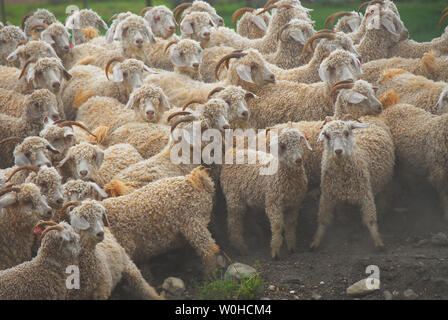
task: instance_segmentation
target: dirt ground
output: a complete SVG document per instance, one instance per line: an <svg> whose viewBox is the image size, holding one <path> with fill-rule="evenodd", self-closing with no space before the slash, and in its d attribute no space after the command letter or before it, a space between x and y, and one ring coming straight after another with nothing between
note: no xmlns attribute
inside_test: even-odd
<svg viewBox="0 0 448 320"><path fill-rule="evenodd" d="M219 196L214 215L210 228L220 248L235 262L242 262L253 266L258 262L258 269L267 285L265 291L260 297L272 299L311 299L318 294L321 299L355 299L346 294L347 287L356 282L367 277L366 266L377 265L380 271L381 289L359 299L375 299L384 300L384 290L393 293L393 299L407 299L404 295L404 290L411 289L418 295L417 299L448 299L448 244L444 235L448 235L448 225L443 218L443 213L435 190L425 183L419 183L410 190L400 190L394 193L393 197L386 210L379 215L379 228L387 248L386 252L379 252L374 249L370 236L366 227L362 225L359 211L355 208L343 208L337 211L333 224L329 229L320 248L313 253L308 250L315 230L318 205L317 201L308 199L304 205L299 218L297 230L297 252L290 255L284 247L279 260L273 261L270 257L270 234L268 220L263 212L250 212L247 217L245 232L250 254L243 256L230 247L226 235L225 201ZM186 292L182 299L196 299L197 295L193 283L201 281L200 260L191 247L186 246L153 259L150 263L151 274L150 281L160 293L163 280L171 275L185 280Z"/></svg>

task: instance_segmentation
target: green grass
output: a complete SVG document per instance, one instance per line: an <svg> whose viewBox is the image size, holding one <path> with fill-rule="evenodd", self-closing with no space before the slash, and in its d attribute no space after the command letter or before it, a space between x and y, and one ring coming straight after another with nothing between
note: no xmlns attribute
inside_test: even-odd
<svg viewBox="0 0 448 320"><path fill-rule="evenodd" d="M258 272L248 278L245 278L240 282L233 280L224 280L222 272L219 276L215 273L212 280L204 282L200 284L196 284L197 295L197 299L202 300L250 300L259 299L264 290L266 285Z"/></svg>
<svg viewBox="0 0 448 320"><path fill-rule="evenodd" d="M437 23L441 16L439 12L447 6L446 0L429 0L424 1L396 2L400 12L401 17L409 31L411 38L417 41L428 41L435 37L438 37L443 31L443 26L439 27ZM23 5L10 5L6 6L6 18L14 24L19 25L23 16L28 13L42 7L47 9L54 13L59 21L65 21L66 16L65 11L67 4L73 4L82 7L82 1L72 1L74 2L56 3L34 3ZM105 20L109 19L114 13L125 11L130 11L138 14L145 5L145 0L129 1L88 1L88 7L99 13ZM327 16L337 11L344 10L353 10L358 7L362 1L356 1L351 0L345 1L346 5L342 5L336 4L330 1L317 1L310 3L303 1L304 6L315 10L311 14L316 23L316 29L322 29L324 20ZM217 0L215 7L220 15L224 18L226 26L234 27L231 20L231 16L234 11L241 7L246 6L245 2L229 4L225 4L223 0ZM172 9L173 7L170 2L158 0L153 0L153 5L165 4Z"/></svg>

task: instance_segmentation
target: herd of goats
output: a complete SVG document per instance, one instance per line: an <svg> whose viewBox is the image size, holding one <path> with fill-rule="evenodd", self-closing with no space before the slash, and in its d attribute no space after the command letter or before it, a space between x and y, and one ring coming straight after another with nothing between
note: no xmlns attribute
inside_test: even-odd
<svg viewBox="0 0 448 320"><path fill-rule="evenodd" d="M272 258L279 258L283 242L290 253L296 250L296 233L299 210L307 195L319 200L316 231L310 249L318 249L340 203L358 206L376 249L385 248L377 224L377 201L387 201L392 183L425 178L438 193L445 216L448 220L448 82L448 26L438 39L422 43L411 40L395 4L390 0L364 2L357 11L336 13L326 18L325 29L316 31L309 12L298 0L269 0L263 9L241 8L231 16L237 29L229 28L211 5L198 0L180 5L172 11L165 6L145 7L139 15L129 12L117 13L106 22L91 9L75 10L61 24L49 10L39 9L25 16L20 27L0 24L0 299L108 299L119 284L138 299L165 299L141 275L151 258L188 243L200 256L205 276L216 269L220 250L208 227L218 198L225 199L229 243L242 254L249 252L244 240L244 216L250 208L264 209L270 225ZM231 159L240 155L256 161L240 163L214 163L201 158L211 146L203 141L208 132L219 132L218 139L233 131L234 135L228 148L215 147L213 156L221 152ZM172 160L179 150L179 138L187 140L187 151L199 149L199 161L194 161L194 151L182 162ZM67 270L79 269L80 285L75 289L67 287ZM185 138L197 128L203 136L200 141ZM259 173L270 164L277 168L270 174ZM254 132L257 145L251 144L247 132ZM439 25L448 17L448 8L444 9Z"/></svg>

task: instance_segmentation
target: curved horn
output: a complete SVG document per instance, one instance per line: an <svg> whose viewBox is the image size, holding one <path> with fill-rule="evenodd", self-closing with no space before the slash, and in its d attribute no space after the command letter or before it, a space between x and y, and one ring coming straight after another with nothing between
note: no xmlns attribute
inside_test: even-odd
<svg viewBox="0 0 448 320"><path fill-rule="evenodd" d="M332 103L332 97L333 93L342 89L349 89L353 88L354 84L354 82L350 80L345 80L337 82L334 86L333 86L328 95L328 100L331 105Z"/></svg>
<svg viewBox="0 0 448 320"><path fill-rule="evenodd" d="M207 97L207 100L209 100L213 95L214 94L221 91L225 89L224 87L217 87L212 90L210 92Z"/></svg>
<svg viewBox="0 0 448 320"><path fill-rule="evenodd" d="M18 78L19 80L24 74L26 69L30 63L35 62L37 61L35 59L31 59L27 61L22 68L21 72Z"/></svg>
<svg viewBox="0 0 448 320"><path fill-rule="evenodd" d="M148 11L152 9L153 7L150 6L150 7L143 8L140 13L141 17L142 16Z"/></svg>
<svg viewBox="0 0 448 320"><path fill-rule="evenodd" d="M61 221L63 215L68 207L73 206L78 206L82 203L78 201L70 201L66 203L65 203L61 209L59 210L58 215L58 220Z"/></svg>
<svg viewBox="0 0 448 320"><path fill-rule="evenodd" d="M442 15L444 12L444 14L439 21L439 26L448 16L448 8L446 8L442 11Z"/></svg>
<svg viewBox="0 0 448 320"><path fill-rule="evenodd" d="M108 73L109 67L112 63L117 62L121 62L125 59L122 57L116 57L114 58L113 58L107 62L105 69L105 73L108 80L110 80L108 76Z"/></svg>
<svg viewBox="0 0 448 320"><path fill-rule="evenodd" d="M193 3L187 2L179 5L172 11L175 16L175 20L178 21L179 19L179 17L184 10L189 7L193 5L191 4Z"/></svg>
<svg viewBox="0 0 448 320"><path fill-rule="evenodd" d="M179 41L175 40L172 40L174 41L170 41L165 47L164 50L164 54L166 54L168 48L172 45L177 43Z"/></svg>
<svg viewBox="0 0 448 320"><path fill-rule="evenodd" d="M264 6L263 8L265 8L269 6L271 4L280 1L278 0L269 0Z"/></svg>
<svg viewBox="0 0 448 320"><path fill-rule="evenodd" d="M182 111L186 111L185 110L189 105L194 104L203 104L207 102L201 99L194 99L189 101L182 107Z"/></svg>
<svg viewBox="0 0 448 320"><path fill-rule="evenodd" d="M247 12L252 12L255 10L252 8L244 7L246 8L241 8L235 11L232 16L232 21L236 26L237 19L243 14Z"/></svg>
<svg viewBox="0 0 448 320"><path fill-rule="evenodd" d="M385 3L381 0L372 0L374 1L370 1L362 3L358 9L358 13L364 8L370 5L377 4L383 4Z"/></svg>
<svg viewBox="0 0 448 320"><path fill-rule="evenodd" d="M171 134L177 126L181 123L184 122L188 122L193 121L198 119L195 116L191 115L190 115L177 120L171 127Z"/></svg>
<svg viewBox="0 0 448 320"><path fill-rule="evenodd" d="M227 68L228 66L228 60L232 59L233 58L239 58L243 57L248 53L245 53L241 51L235 51L231 53L226 55L220 59L217 65L216 64L214 75L215 75L215 79L218 79L218 72L221 66L221 64L226 63Z"/></svg>
<svg viewBox="0 0 448 320"><path fill-rule="evenodd" d="M341 17L346 16L352 15L352 13L347 11L342 11L333 14L327 17L327 18L324 23L324 28L327 28L327 23L331 21L331 29L333 29L334 25L334 23L337 19Z"/></svg>
<svg viewBox="0 0 448 320"><path fill-rule="evenodd" d="M41 27L39 28L44 28L45 30L48 26L47 24L41 23L43 24L39 24L33 25L30 29L30 31L33 31L35 29Z"/></svg>
<svg viewBox="0 0 448 320"><path fill-rule="evenodd" d="M44 226L54 226L58 224L59 223L57 223L53 221L43 221L41 222L40 222L34 226L32 230L33 230L33 234L34 233L36 229L41 227Z"/></svg>
<svg viewBox="0 0 448 320"><path fill-rule="evenodd" d="M0 196L1 196L9 192L14 192L18 193L22 190L18 187L14 187L13 185L10 185L8 186L2 190L0 192Z"/></svg>
<svg viewBox="0 0 448 320"><path fill-rule="evenodd" d="M61 226L56 224L56 225L51 226L45 229L42 233L40 237L40 241L42 241L42 240L49 231L55 230L59 231L63 231L65 229Z"/></svg>
<svg viewBox="0 0 448 320"><path fill-rule="evenodd" d="M71 126L73 125L78 127L84 130L91 135L96 138L96 135L95 135L87 128L82 124L80 122L74 121L62 121L57 124L58 127Z"/></svg>
<svg viewBox="0 0 448 320"><path fill-rule="evenodd" d="M23 141L24 138L18 137L12 136L14 137L9 137L4 139L0 141L0 145L6 142L14 141L19 142L19 143Z"/></svg>
<svg viewBox="0 0 448 320"><path fill-rule="evenodd" d="M10 181L13 176L18 172L24 170L31 170L37 173L39 171L39 167L34 165L23 165L25 166L20 166L14 169L13 171L5 181L5 183Z"/></svg>
<svg viewBox="0 0 448 320"><path fill-rule="evenodd" d="M173 118L179 115L191 115L191 112L185 111L178 111L180 112L175 112L171 114L167 117L167 122L168 124L171 120Z"/></svg>
<svg viewBox="0 0 448 320"><path fill-rule="evenodd" d="M278 32L276 36L276 42L278 42L280 38L281 34L286 28L290 26L290 23L288 23L284 25Z"/></svg>
<svg viewBox="0 0 448 320"><path fill-rule="evenodd" d="M25 45L29 42L26 40L22 41L21 41L17 43L16 48L17 48L21 45Z"/></svg>
<svg viewBox="0 0 448 320"><path fill-rule="evenodd" d="M23 31L24 29L26 20L34 14L33 12L31 13L29 13L23 17L21 23L20 27Z"/></svg>
<svg viewBox="0 0 448 320"><path fill-rule="evenodd" d="M302 50L302 54L301 56L303 60L304 58L309 45L309 47L314 54L314 48L313 43L315 40L325 38L333 40L335 38L335 34L331 32L319 32L321 33L317 33L310 37L305 44Z"/></svg>
<svg viewBox="0 0 448 320"><path fill-rule="evenodd" d="M282 4L278 5L276 4L268 7L266 7L261 11L256 14L259 15L260 15L266 12L276 8L278 9L281 8L286 8L290 9L294 7L288 4Z"/></svg>
<svg viewBox="0 0 448 320"><path fill-rule="evenodd" d="M114 15L109 18L106 22L109 23L113 20L117 18L118 16L118 15L116 12Z"/></svg>

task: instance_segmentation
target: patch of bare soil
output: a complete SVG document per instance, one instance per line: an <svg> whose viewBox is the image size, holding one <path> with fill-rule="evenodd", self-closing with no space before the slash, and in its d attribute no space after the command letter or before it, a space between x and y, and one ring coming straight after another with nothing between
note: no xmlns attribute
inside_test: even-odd
<svg viewBox="0 0 448 320"><path fill-rule="evenodd" d="M385 299L384 290L394 294L394 299L406 299L403 293L410 288L418 295L417 299L448 299L448 243L444 240L448 233L448 224L444 221L439 199L434 189L426 184L420 184L412 190L397 190L384 212L379 213L379 228L387 248L386 252L378 252L374 248L367 228L362 225L359 210L355 208L342 208L335 212L335 219L328 231L320 248L314 252L310 252L309 248L316 226L318 201L308 199L304 205L299 218L297 230L297 253L288 254L285 247L279 260L273 262L270 256L270 232L268 221L263 212L250 212L246 218L245 238L250 252L246 255L241 255L229 245L226 235L227 229L226 224L225 201L219 196L216 206L215 215L210 228L220 248L234 261L253 265L258 262L258 270L271 290L267 288L261 296L271 299L310 299L318 294L323 299L355 299L346 294L347 287L360 280L367 277L366 266L377 265L380 271L381 289L360 299ZM184 299L196 299L197 295L194 284L202 280L200 269L200 259L190 247L185 247L154 258L150 263L151 275L145 274L152 284L160 287L164 279L170 276L179 277L185 281L187 288ZM127 298L123 294L118 298Z"/></svg>

